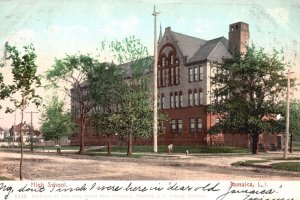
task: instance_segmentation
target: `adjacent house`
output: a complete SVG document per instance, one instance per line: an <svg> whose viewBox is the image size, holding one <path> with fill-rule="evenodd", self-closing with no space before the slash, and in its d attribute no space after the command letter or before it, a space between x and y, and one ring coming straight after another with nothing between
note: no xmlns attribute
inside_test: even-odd
<svg viewBox="0 0 300 200"><path fill-rule="evenodd" d="M6 134L3 128L1 126L0 129L0 141L3 141L6 136Z"/></svg>
<svg viewBox="0 0 300 200"><path fill-rule="evenodd" d="M24 142L28 142L30 141L31 133L31 129L32 129L30 125L26 123L26 121L23 122L25 123L21 123L17 125L13 125L10 129L10 135L14 140L15 141L19 142L20 140L20 133L21 131L23 136L23 140ZM37 133L34 129L33 132L33 137L36 134L40 134L39 130Z"/></svg>

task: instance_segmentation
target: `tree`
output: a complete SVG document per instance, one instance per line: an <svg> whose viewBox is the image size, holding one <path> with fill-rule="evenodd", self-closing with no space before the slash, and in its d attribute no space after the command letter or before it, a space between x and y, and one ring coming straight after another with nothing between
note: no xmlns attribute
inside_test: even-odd
<svg viewBox="0 0 300 200"><path fill-rule="evenodd" d="M68 55L64 58L60 59L56 59L54 64L51 69L47 71L46 77L50 81L52 86L59 89L58 82L63 81L68 84L61 84L64 85L61 89L75 102L77 106L75 108L76 118L77 116L79 121L80 135L80 148L79 153L81 154L84 152L85 130L88 115L94 104L89 97L89 93L87 92L88 84L86 81L88 72L90 71L97 62L91 56L87 55ZM71 88L67 86L73 87Z"/></svg>
<svg viewBox="0 0 300 200"><path fill-rule="evenodd" d="M221 120L210 129L210 133L234 133L249 134L252 139L252 153L257 154L257 146L260 134L268 132L271 133L277 133L283 128L276 119L276 115L281 113L278 106L278 101L284 98L287 85L287 80L284 73L285 67L290 64L284 62L280 52L274 50L272 54L266 54L262 48L257 49L254 45L249 47L245 55L236 54L233 58L225 58L222 63L216 63L211 66L215 74L211 79L213 87L213 94L216 100L210 107L209 111L218 117Z"/></svg>
<svg viewBox="0 0 300 200"><path fill-rule="evenodd" d="M55 140L56 144L60 145L59 141L62 137L67 136L68 136L73 133L74 126L74 122L71 116L71 113L65 111L64 108L64 102L59 100L57 95L53 96L52 96L51 100L48 104L44 106L44 109L41 118L42 123L41 130L42 133L46 140Z"/></svg>
<svg viewBox="0 0 300 200"><path fill-rule="evenodd" d="M95 108L89 118L89 125L94 127L94 131L101 135L105 135L107 139L107 149L108 155L111 155L111 136L119 132L120 124L121 119L119 113L117 113L117 107L122 101L122 96L124 92L124 88L126 87L123 77L122 71L116 66L112 64L102 63L98 63L93 69L89 74L88 72L89 91L91 98L95 104Z"/></svg>
<svg viewBox="0 0 300 200"><path fill-rule="evenodd" d="M0 100L4 100L5 98L9 97L9 96L11 93L11 88L7 85L4 83L4 78L2 73L0 71ZM3 63L0 63L0 68L5 67L6 63L7 56L7 52L8 42L5 43L3 59ZM0 109L2 109L2 107L0 104Z"/></svg>
<svg viewBox="0 0 300 200"><path fill-rule="evenodd" d="M8 54L7 60L12 60L11 66L12 68L13 84L6 87L12 96L10 96L10 101L14 102L14 108L7 108L5 112L12 112L17 109L21 109L21 121L20 125L24 124L23 123L23 117L24 111L28 106L29 104L33 103L38 107L41 103L41 97L35 93L35 89L41 86L41 76L37 75L37 70L38 66L35 63L37 55L35 53L35 48L31 45L24 47L25 52L22 57L20 53L15 46L6 45L6 50ZM23 153L23 137L22 132L20 127L21 152L20 167L20 180L22 180L22 175Z"/></svg>
<svg viewBox="0 0 300 200"><path fill-rule="evenodd" d="M293 99L290 103L290 126L289 128L291 136L291 144L292 144L293 141L300 141L300 122L299 124L300 118L300 101L296 99ZM286 103L287 102L283 101L279 104L282 117L282 125L284 128L285 130L285 126L286 108ZM292 145L290 147L291 152L292 150L293 152Z"/></svg>
<svg viewBox="0 0 300 200"><path fill-rule="evenodd" d="M122 101L118 108L118 112L121 118L119 125L123 128L120 128L120 134L127 138L128 146L127 154L132 155L132 136L141 137L139 136L149 137L152 133L153 112L151 104L151 88L147 85L151 80L145 73L146 69L149 69L151 62L147 49L141 42L141 41L133 36L128 38L126 38L122 41L113 41L108 46L109 51L113 54L118 63L121 64L124 69L124 73L127 74L127 87L123 91ZM102 43L102 49L105 49L107 43Z"/></svg>

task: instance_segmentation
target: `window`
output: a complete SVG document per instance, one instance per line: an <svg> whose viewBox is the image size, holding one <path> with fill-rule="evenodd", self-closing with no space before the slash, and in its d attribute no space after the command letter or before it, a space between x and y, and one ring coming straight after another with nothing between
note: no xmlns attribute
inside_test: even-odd
<svg viewBox="0 0 300 200"><path fill-rule="evenodd" d="M189 68L189 82L193 82L193 68Z"/></svg>
<svg viewBox="0 0 300 200"><path fill-rule="evenodd" d="M174 102L173 93L171 93L170 96L170 108L174 108Z"/></svg>
<svg viewBox="0 0 300 200"><path fill-rule="evenodd" d="M176 121L177 120L173 119L171 121L171 133L176 133Z"/></svg>
<svg viewBox="0 0 300 200"><path fill-rule="evenodd" d="M198 81L198 67L194 67L194 81Z"/></svg>
<svg viewBox="0 0 300 200"><path fill-rule="evenodd" d="M178 120L174 119L172 119L171 122L171 133L182 133L183 131L183 120L179 119Z"/></svg>
<svg viewBox="0 0 300 200"><path fill-rule="evenodd" d="M165 87L166 85L166 76L165 69L162 69L162 87Z"/></svg>
<svg viewBox="0 0 300 200"><path fill-rule="evenodd" d="M199 118L197 120L197 132L202 132L203 125L202 120L203 119Z"/></svg>
<svg viewBox="0 0 300 200"><path fill-rule="evenodd" d="M181 91L179 93L179 107L183 107L183 95Z"/></svg>
<svg viewBox="0 0 300 200"><path fill-rule="evenodd" d="M175 76L176 80L175 78L175 84L179 84L179 68L180 67L176 66L175 71Z"/></svg>
<svg viewBox="0 0 300 200"><path fill-rule="evenodd" d="M204 73L203 68L201 65L199 68L199 80L203 80L203 75Z"/></svg>
<svg viewBox="0 0 300 200"><path fill-rule="evenodd" d="M172 54L170 57L170 64L173 65L174 61L174 56Z"/></svg>
<svg viewBox="0 0 300 200"><path fill-rule="evenodd" d="M192 91L189 91L189 106L193 106L193 95Z"/></svg>
<svg viewBox="0 0 300 200"><path fill-rule="evenodd" d="M169 82L169 68L167 68L166 71L166 80L165 81L166 85L164 86L169 85L170 85Z"/></svg>
<svg viewBox="0 0 300 200"><path fill-rule="evenodd" d="M161 100L160 105L161 103L161 109L164 109L165 108L164 101L165 103L165 99L164 94L162 94L160 100Z"/></svg>
<svg viewBox="0 0 300 200"><path fill-rule="evenodd" d="M162 57L162 65L164 68L166 61L165 57Z"/></svg>
<svg viewBox="0 0 300 200"><path fill-rule="evenodd" d="M178 132L178 133L182 133L183 131L183 121L180 119L177 120L177 124L178 130L177 128Z"/></svg>
<svg viewBox="0 0 300 200"><path fill-rule="evenodd" d="M215 119L215 124L216 124L220 123L220 119L218 118Z"/></svg>
<svg viewBox="0 0 300 200"><path fill-rule="evenodd" d="M160 86L161 88L161 71L162 70L158 69L157 74L157 78L158 84L157 82L159 88Z"/></svg>
<svg viewBox="0 0 300 200"><path fill-rule="evenodd" d="M193 118L191 118L190 121L190 133L195 133L196 131L195 123L195 119Z"/></svg>
<svg viewBox="0 0 300 200"><path fill-rule="evenodd" d="M178 108L179 106L179 97L177 92L176 91L174 98L175 96L175 107Z"/></svg>
<svg viewBox="0 0 300 200"><path fill-rule="evenodd" d="M199 95L199 105L202 105L203 103L203 93L201 89L200 88Z"/></svg>
<svg viewBox="0 0 300 200"><path fill-rule="evenodd" d="M170 84L173 85L174 85L174 67L171 67L170 72Z"/></svg>
<svg viewBox="0 0 300 200"><path fill-rule="evenodd" d="M199 102L198 95L198 94L197 90L194 90L194 105L197 106Z"/></svg>

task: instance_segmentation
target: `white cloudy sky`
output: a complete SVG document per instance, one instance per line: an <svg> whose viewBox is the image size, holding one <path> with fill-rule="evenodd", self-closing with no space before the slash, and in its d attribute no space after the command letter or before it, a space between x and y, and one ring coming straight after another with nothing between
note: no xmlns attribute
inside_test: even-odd
<svg viewBox="0 0 300 200"><path fill-rule="evenodd" d="M300 59L299 55L300 49L300 2L293 0L280 0L263 3L259 0L253 1L240 0L236 1L230 0L188 0L184 1L178 0L109 0L47 0L43 1L37 0L0 0L0 53L3 52L4 44L7 40L10 44L20 47L33 42L38 58L39 72L42 73L51 67L55 57L60 58L67 54L72 54L77 52L88 53L95 55L101 53L97 50L103 40L122 39L127 36L134 35L142 41L149 48L149 52L153 53L153 5L156 4L157 10L161 12L158 19L163 28L170 26L174 31L206 39L211 39L222 36L228 37L228 24L241 21L249 24L251 41L259 46L265 47L268 52L274 48L284 50L286 58L293 63L294 77L300 77ZM4 114L4 110L0 110L0 126L9 127L13 122L13 115ZM34 118L34 126L39 127L37 114ZM24 120L30 121L28 113ZM17 112L17 122L19 122L19 112ZM1 106L5 106L6 102L1 102ZM111 58L107 57L107 61L111 61ZM29 111L36 109L30 107ZM296 98L300 96L296 92ZM2 69L3 73L8 73Z"/></svg>

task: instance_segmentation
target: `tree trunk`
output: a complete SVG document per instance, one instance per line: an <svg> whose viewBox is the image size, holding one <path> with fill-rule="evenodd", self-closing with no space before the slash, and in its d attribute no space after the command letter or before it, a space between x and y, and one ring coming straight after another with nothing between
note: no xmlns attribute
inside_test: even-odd
<svg viewBox="0 0 300 200"><path fill-rule="evenodd" d="M22 128L23 116L23 112L24 112L22 108L21 112L21 116L20 131L20 135L21 151L20 166L19 174L20 180L23 180L22 172L23 158L23 139Z"/></svg>
<svg viewBox="0 0 300 200"><path fill-rule="evenodd" d="M79 154L83 154L85 150L84 148L85 132L85 125L84 116L81 116L80 119L80 149Z"/></svg>
<svg viewBox="0 0 300 200"><path fill-rule="evenodd" d="M132 155L132 134L130 134L132 133L128 134L128 144L127 155L130 156Z"/></svg>
<svg viewBox="0 0 300 200"><path fill-rule="evenodd" d="M110 135L108 135L107 138L107 148L108 156L111 156L111 146Z"/></svg>
<svg viewBox="0 0 300 200"><path fill-rule="evenodd" d="M256 134L252 135L252 154L257 154L258 153L258 149L257 146L258 148L259 134L258 133L254 133Z"/></svg>

